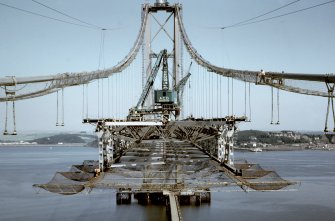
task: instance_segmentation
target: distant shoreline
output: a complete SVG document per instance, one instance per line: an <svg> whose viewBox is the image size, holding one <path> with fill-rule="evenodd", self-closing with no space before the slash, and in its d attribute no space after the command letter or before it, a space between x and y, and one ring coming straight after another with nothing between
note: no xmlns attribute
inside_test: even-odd
<svg viewBox="0 0 335 221"><path fill-rule="evenodd" d="M327 148L315 147L309 147L308 144L303 144L299 146L294 146L285 144L283 145L277 145L265 147L260 147L261 151L254 151L253 148L248 148L234 147L234 150L240 152L260 152L279 151L335 151L335 145L330 145L329 144ZM63 147L83 147L98 148L93 146L89 146L88 147L86 143L75 143L53 144L29 144L25 143L23 144L15 143L11 144L8 143L4 144L0 144L0 148L5 147L11 147L15 148L20 147L28 147L26 148L35 147L50 147L54 148Z"/></svg>
<svg viewBox="0 0 335 221"><path fill-rule="evenodd" d="M0 144L0 148L3 147L90 147L85 143L73 143L55 144L23 144L15 143L11 144L7 143L5 144Z"/></svg>
<svg viewBox="0 0 335 221"><path fill-rule="evenodd" d="M326 144L318 146L314 145L310 145L308 143L304 143L297 145L298 144L289 145L291 144L273 145L265 147L259 147L260 150L265 152L266 151L302 151L309 150L331 151L335 151L335 144ZM255 148L247 148L235 147L234 149L237 151L244 151L257 152L259 151L255 151Z"/></svg>

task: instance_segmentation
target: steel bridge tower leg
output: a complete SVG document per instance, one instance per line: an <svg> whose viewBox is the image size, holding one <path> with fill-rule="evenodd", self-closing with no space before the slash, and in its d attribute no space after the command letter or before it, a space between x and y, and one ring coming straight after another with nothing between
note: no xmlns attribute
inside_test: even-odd
<svg viewBox="0 0 335 221"><path fill-rule="evenodd" d="M178 21L178 17L175 11L174 16L174 51L173 74L173 87L177 87L175 86L179 83L180 79L181 59L181 38L180 29ZM182 97L182 93L178 92L177 97L178 100L181 106L180 107L181 110L179 111L183 111L182 103L183 105ZM175 6L180 8L179 9L180 13L181 13L181 6L177 5ZM176 115L178 121L179 120L181 112L177 117Z"/></svg>
<svg viewBox="0 0 335 221"><path fill-rule="evenodd" d="M151 46L151 12L149 12L149 14L147 18L147 23L145 29L144 39L143 48L144 46L143 53L143 63L144 67L143 68L144 72L142 78L143 84L143 88L144 86L146 81L149 76L150 76L152 67L151 55L152 51ZM151 89L147 98L145 102L144 106L148 107L152 107L153 105L153 90ZM143 12L144 14L145 7L143 7Z"/></svg>

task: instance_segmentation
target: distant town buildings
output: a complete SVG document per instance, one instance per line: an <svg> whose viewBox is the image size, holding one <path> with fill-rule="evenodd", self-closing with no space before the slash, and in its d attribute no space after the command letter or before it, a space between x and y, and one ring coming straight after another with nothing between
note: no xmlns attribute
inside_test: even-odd
<svg viewBox="0 0 335 221"><path fill-rule="evenodd" d="M236 147L244 149L250 149L250 151L264 149L264 148L269 150L277 148L288 149L332 149L333 146L335 146L333 141L335 140L334 135L319 133L314 134L312 133L304 133L286 130L280 131L269 131L271 132L248 130L250 131L242 131L238 134L236 143Z"/></svg>

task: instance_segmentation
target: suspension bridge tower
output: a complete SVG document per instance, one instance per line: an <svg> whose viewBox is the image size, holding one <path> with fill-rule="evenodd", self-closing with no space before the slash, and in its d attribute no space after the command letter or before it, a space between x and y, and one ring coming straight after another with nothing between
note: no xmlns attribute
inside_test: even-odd
<svg viewBox="0 0 335 221"><path fill-rule="evenodd" d="M177 10L181 13L182 8L180 4L176 4L170 5L167 0L156 0L156 3L152 4L144 4L142 8L142 19L147 9L148 13L147 22L145 29L144 38L142 48L142 87L144 87L145 83L151 72L153 60L157 58L160 51L165 47L168 51L169 66L173 68L169 70L169 74L172 75L172 88L176 87L180 80L183 71L182 50L180 29L178 21ZM151 89L145 103L146 107L150 108L154 106L154 100L153 89ZM177 99L179 102L182 98L181 93L177 93ZM161 20L164 15L162 14L169 14L165 20Z"/></svg>

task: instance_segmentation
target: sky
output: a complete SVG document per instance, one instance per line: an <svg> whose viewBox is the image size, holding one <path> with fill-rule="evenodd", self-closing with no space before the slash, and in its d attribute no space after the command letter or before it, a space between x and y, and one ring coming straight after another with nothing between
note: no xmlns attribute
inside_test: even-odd
<svg viewBox="0 0 335 221"><path fill-rule="evenodd" d="M259 23L222 30L218 27L227 26L277 8L293 1L287 0L212 0L204 1L184 0L170 1L170 5L177 2L183 4L183 18L186 31L194 47L205 59L218 66L244 70L258 70L324 74L335 72L335 45L334 41L335 31L335 2L299 13ZM101 31L72 25L24 13L0 5L0 76L35 76L55 74L68 72L93 71L101 67L99 60L101 37ZM141 4L145 2L155 3L154 1L116 0L99 0L95 1L83 0L38 0L42 3L85 21L111 30L105 31L104 64L106 68L114 66L127 55L137 36L140 26ZM269 87L251 85L252 123L240 123L240 129L321 131L324 127L327 99L285 92L280 92L280 125L270 125L271 117L271 95ZM65 89L65 127L56 127L56 95L52 94L47 96L16 102L17 131L21 132L40 131L94 131L94 126L82 124L82 87L74 87ZM117 82L138 82L137 89L130 92L122 85L116 85L132 98L126 101L113 88L111 97L120 97L111 101L113 106L119 103L132 105L139 96L141 84L141 59L136 59L135 63L131 65L124 78L120 77ZM193 92L199 87L200 75L205 71L193 64L191 82L186 91L185 114L197 114L203 105L201 101L206 99L207 93ZM2 3L56 18L74 22L68 18L45 8L29 0L0 0ZM234 81L234 115L239 116L244 114L244 83ZM270 17L311 6L327 1L315 0L302 0L267 16ZM0 130L4 129L5 103L0 103ZM154 49L158 53L166 43L166 38L162 37L155 42ZM227 95L222 92L222 105L219 112L224 115L227 111ZM90 93L90 113L97 112L94 109L97 93ZM185 69L191 60L184 49L185 56L184 63ZM113 107L107 111L114 116L119 109ZM96 92L96 82L90 86L90 92ZM222 91L226 91L226 80L222 79ZM212 80L212 86L216 85L215 76ZM329 128L334 127L330 119ZM163 21L166 16L159 14ZM110 85L115 84L112 78ZM218 109L215 105L213 113ZM214 99L219 99L221 95Z"/></svg>

